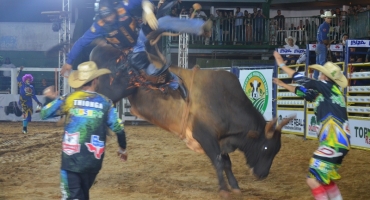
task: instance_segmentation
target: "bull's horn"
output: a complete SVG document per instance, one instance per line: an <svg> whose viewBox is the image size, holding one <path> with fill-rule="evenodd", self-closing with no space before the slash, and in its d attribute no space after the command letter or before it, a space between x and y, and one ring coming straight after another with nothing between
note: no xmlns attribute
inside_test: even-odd
<svg viewBox="0 0 370 200"><path fill-rule="evenodd" d="M266 138L270 139L271 138L272 138L274 133L274 129L273 127L275 124L277 120L276 116L275 118L271 120L271 121L266 124L265 131Z"/></svg>
<svg viewBox="0 0 370 200"><path fill-rule="evenodd" d="M296 114L295 114L291 116L282 120L278 125L276 129L276 130L280 132L282 128L292 120L296 118Z"/></svg>

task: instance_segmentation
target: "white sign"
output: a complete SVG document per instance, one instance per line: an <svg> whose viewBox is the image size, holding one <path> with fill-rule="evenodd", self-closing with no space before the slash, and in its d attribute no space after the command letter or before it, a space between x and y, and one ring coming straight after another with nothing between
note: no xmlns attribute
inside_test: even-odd
<svg viewBox="0 0 370 200"><path fill-rule="evenodd" d="M349 121L349 125L351 138L350 139L351 145L363 148L369 148L370 150L370 121L368 120L366 120L352 119L350 117Z"/></svg>
<svg viewBox="0 0 370 200"><path fill-rule="evenodd" d="M347 40L348 47L370 47L370 40Z"/></svg>
<svg viewBox="0 0 370 200"><path fill-rule="evenodd" d="M316 44L309 44L309 51L315 51L316 49Z"/></svg>
<svg viewBox="0 0 370 200"><path fill-rule="evenodd" d="M21 121L23 120L21 108L18 103L19 99L19 95L4 94L0 94L0 120L11 121ZM33 105L33 109L34 113L32 115L32 121L57 121L61 118L57 117L46 120L41 120L40 113L35 113L37 105L37 104L34 100ZM45 99L43 95L36 95L38 99L41 103L45 103Z"/></svg>
<svg viewBox="0 0 370 200"><path fill-rule="evenodd" d="M295 114L296 116L296 118L291 121L286 125L282 128L282 132L286 131L289 132L296 133L302 135L304 134L304 111L302 110L277 110L278 122L278 124L284 119L289 117Z"/></svg>
<svg viewBox="0 0 370 200"><path fill-rule="evenodd" d="M255 107L263 114L264 118L268 121L273 118L272 112L273 108L272 101L272 93L273 85L272 83L273 69L263 69L259 70L240 70L239 80L246 95L252 102Z"/></svg>
<svg viewBox="0 0 370 200"><path fill-rule="evenodd" d="M339 44L334 44L336 45L330 45L330 50L333 51L342 52L343 50L343 45Z"/></svg>
<svg viewBox="0 0 370 200"><path fill-rule="evenodd" d="M282 55L301 55L301 54L306 52L306 49L292 49L278 48L278 53Z"/></svg>
<svg viewBox="0 0 370 200"><path fill-rule="evenodd" d="M311 139L318 139L318 134L321 128L319 123L317 120L316 116L312 113L308 113L307 115L306 122L307 120L306 127L306 138Z"/></svg>
<svg viewBox="0 0 370 200"><path fill-rule="evenodd" d="M333 44L335 45L330 45L330 50L332 51L336 51L340 52L343 51L343 45L341 44ZM318 44L309 44L309 51L315 51L316 49L316 45Z"/></svg>

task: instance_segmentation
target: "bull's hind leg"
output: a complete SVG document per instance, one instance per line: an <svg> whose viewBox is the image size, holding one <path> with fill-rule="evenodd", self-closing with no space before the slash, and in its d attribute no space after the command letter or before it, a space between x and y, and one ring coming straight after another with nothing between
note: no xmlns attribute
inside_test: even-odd
<svg viewBox="0 0 370 200"><path fill-rule="evenodd" d="M193 130L193 138L197 140L198 142L202 147L205 153L210 159L212 163L215 168L219 183L220 195L226 199L229 195L229 190L227 186L227 184L224 178L223 173L225 165L224 160L222 157L221 150L220 146L219 146L217 138L208 131L199 127L195 127Z"/></svg>
<svg viewBox="0 0 370 200"><path fill-rule="evenodd" d="M236 179L232 171L232 164L230 158L228 154L224 154L223 153L222 158L224 162L224 170L228 179L229 184L231 187L233 192L238 193L240 193L241 192Z"/></svg>

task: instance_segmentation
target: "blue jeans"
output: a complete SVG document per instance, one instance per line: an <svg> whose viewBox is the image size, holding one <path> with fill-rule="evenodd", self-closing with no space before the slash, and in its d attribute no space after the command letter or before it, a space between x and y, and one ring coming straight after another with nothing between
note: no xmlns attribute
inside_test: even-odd
<svg viewBox="0 0 370 200"><path fill-rule="evenodd" d="M326 63L327 53L327 48L325 44L317 44L316 49L316 64L322 65L322 66ZM319 76L319 71L315 70L314 71L313 78L317 80Z"/></svg>
<svg viewBox="0 0 370 200"><path fill-rule="evenodd" d="M200 35L203 33L202 27L205 22L203 20L197 19L183 19L167 16L165 16L158 19L158 30L169 31L177 32L182 33L186 33ZM135 46L133 52L135 53L145 51L145 43L147 39L141 29Z"/></svg>
<svg viewBox="0 0 370 200"><path fill-rule="evenodd" d="M205 22L203 20L197 19L184 19L176 18L168 16L165 16L158 19L158 30L169 31L184 33L194 34L199 35L203 32L202 27ZM147 39L143 31L141 30L140 30L136 45L133 48L133 53L144 52L145 50L145 43ZM155 74L154 73L159 70L153 64L149 63L148 62L149 66L146 69L146 73L149 75ZM176 90L178 87L178 77L177 77L173 75L174 81L171 81L169 85L172 89Z"/></svg>

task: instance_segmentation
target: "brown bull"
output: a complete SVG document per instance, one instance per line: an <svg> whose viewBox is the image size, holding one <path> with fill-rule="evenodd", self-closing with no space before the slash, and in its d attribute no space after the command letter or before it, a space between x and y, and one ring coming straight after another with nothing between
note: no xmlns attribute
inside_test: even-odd
<svg viewBox="0 0 370 200"><path fill-rule="evenodd" d="M267 124L261 113L254 107L244 92L236 76L226 71L198 70L190 70L172 66L170 70L181 77L188 90L188 98L185 102L177 91L169 90L167 95L157 90L152 90L145 87L130 88L130 78L128 70L124 68L115 69L117 57L119 57L120 52L108 46L98 47L93 50L90 59L96 62L100 68L104 67L109 68L114 72L110 75L101 76L98 92L107 96L115 102L127 96L131 104L131 113L179 136L189 148L197 152L205 153L210 159L215 168L222 194L228 194L228 188L223 175L225 171L229 184L234 191L241 192L232 171L230 158L228 154L238 149L243 152L250 168L254 175L260 179L267 177L275 155L279 152L281 145L281 128L293 118L286 119L274 129L276 118Z"/></svg>

